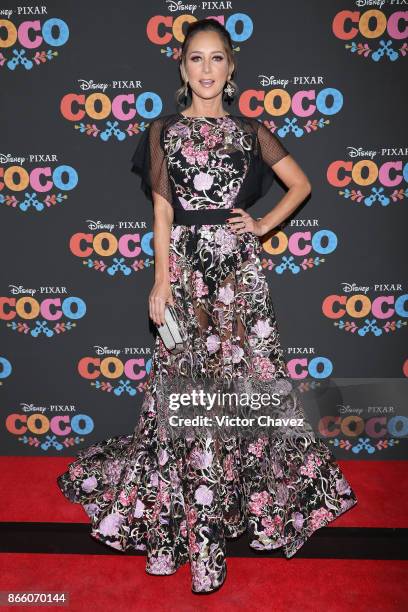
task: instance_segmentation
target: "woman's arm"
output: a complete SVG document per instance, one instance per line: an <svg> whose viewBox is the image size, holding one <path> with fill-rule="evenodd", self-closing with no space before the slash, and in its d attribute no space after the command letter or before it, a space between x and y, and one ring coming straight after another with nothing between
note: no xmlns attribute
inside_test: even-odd
<svg viewBox="0 0 408 612"><path fill-rule="evenodd" d="M311 191L311 184L303 171L291 155L287 155L271 166L275 173L286 185L289 188L287 192L276 206L262 218L258 220L253 219L249 214L241 208L231 208L233 212L241 216L227 219L232 229L237 234L242 234L246 232L252 232L259 237L267 233L277 226L289 216L304 200Z"/></svg>
<svg viewBox="0 0 408 612"><path fill-rule="evenodd" d="M277 226L292 214L311 192L311 184L306 175L291 155L287 155L271 167L275 173L289 189L276 206L262 218L256 221L257 226L259 231L258 236L262 236Z"/></svg>
<svg viewBox="0 0 408 612"><path fill-rule="evenodd" d="M155 265L155 281L149 297L149 315L156 324L160 325L164 323L164 314L166 302L174 305L171 289L169 266L169 251L171 231L171 227L174 217L173 207L164 197L153 191L154 207L153 242Z"/></svg>

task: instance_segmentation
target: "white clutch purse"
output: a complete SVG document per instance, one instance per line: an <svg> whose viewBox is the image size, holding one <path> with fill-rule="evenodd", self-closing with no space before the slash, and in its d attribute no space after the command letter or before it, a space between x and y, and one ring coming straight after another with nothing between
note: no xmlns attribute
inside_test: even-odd
<svg viewBox="0 0 408 612"><path fill-rule="evenodd" d="M171 353L176 354L184 350L187 337L187 331L177 315L175 308L171 304L166 304L165 309L165 323L161 325L156 325L157 329L166 348Z"/></svg>

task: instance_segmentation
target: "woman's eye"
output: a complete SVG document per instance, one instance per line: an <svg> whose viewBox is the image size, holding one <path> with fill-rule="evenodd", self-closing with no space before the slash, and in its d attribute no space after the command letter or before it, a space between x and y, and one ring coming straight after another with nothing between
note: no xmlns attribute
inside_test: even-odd
<svg viewBox="0 0 408 612"><path fill-rule="evenodd" d="M221 61L224 59L223 56L214 56L213 59ZM191 58L191 61L193 61L201 59L201 57L199 56L195 56Z"/></svg>

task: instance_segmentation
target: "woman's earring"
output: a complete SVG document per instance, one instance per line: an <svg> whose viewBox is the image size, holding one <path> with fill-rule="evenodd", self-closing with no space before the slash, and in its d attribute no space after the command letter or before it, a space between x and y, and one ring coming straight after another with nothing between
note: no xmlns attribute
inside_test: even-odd
<svg viewBox="0 0 408 612"><path fill-rule="evenodd" d="M228 97L232 98L235 91L235 89L229 81L228 79L227 84L224 88L224 91Z"/></svg>
<svg viewBox="0 0 408 612"><path fill-rule="evenodd" d="M188 94L188 81L185 81L184 92L184 96L185 100L187 100Z"/></svg>

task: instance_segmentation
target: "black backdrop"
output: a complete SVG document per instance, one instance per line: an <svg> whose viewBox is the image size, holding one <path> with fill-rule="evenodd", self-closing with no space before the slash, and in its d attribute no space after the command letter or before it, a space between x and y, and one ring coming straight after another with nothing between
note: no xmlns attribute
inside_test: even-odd
<svg viewBox="0 0 408 612"><path fill-rule="evenodd" d="M0 183L1 261L0 377L2 402L1 451L2 455L71 455L93 441L133 430L137 420L154 340L154 328L148 317L147 301L155 272L152 263L152 208L139 189L139 179L130 172L130 159L142 128L155 116L175 111L174 92L180 86L177 63L183 14L189 18L222 17L234 38L240 96L230 111L259 117L276 133L307 174L313 186L312 194L275 239L266 241L262 261L269 283L287 360L302 357L304 366L317 356L332 365L331 377L406 380L408 374L406 276L407 171L406 116L406 12L390 3L367 8L348 1L202 3L189 10L177 10L175 2L86 1L38 3L24 14L15 6L0 15L1 135ZM352 300L358 295L375 308L362 317L350 310L332 319L324 306L331 296ZM379 396L370 396L364 408L369 419L369 404L393 408L385 419L406 413L406 395L394 394L392 384ZM402 458L402 444L370 454L335 448L336 455L353 458ZM284 192L278 180L266 197L250 210L258 218L275 205ZM104 231L111 235L86 253L83 235L99 236ZM48 298L61 300L63 310L54 321L46 307ZM125 114L134 108L134 117L117 113L118 96L129 96L130 104L118 105ZM312 246L304 255L296 249L297 232L306 232L299 247ZM69 111L83 112L86 99L92 112L70 118ZM277 109L272 113L263 106L264 95ZM104 106L88 99L96 93L103 96ZM125 247L141 246L141 252L129 253ZM98 375L98 358L107 367ZM319 241L322 229L331 239ZM114 357L115 371L105 360ZM36 304L43 304L43 311L35 313ZM154 34L170 38L154 41ZM129 233L136 242L125 243Z"/></svg>

